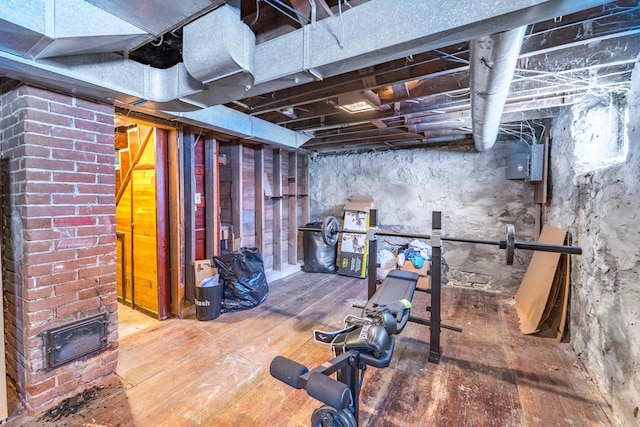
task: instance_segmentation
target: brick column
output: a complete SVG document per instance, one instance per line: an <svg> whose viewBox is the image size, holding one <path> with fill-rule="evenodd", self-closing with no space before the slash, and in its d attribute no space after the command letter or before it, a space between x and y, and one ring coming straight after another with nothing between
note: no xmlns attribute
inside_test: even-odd
<svg viewBox="0 0 640 427"><path fill-rule="evenodd" d="M117 360L117 317L115 221L114 126L114 107L80 99L21 84L7 79L0 79L0 133L3 176L3 263L5 270L5 322L8 374L15 382L23 402L28 409L46 409L65 398L102 383L115 368ZM105 312L108 317L108 347L97 354L89 355L53 369L47 368L42 331Z"/></svg>

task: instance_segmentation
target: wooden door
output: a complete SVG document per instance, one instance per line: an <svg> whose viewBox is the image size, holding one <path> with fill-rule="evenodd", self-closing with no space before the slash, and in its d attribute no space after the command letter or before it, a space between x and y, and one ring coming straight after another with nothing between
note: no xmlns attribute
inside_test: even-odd
<svg viewBox="0 0 640 427"><path fill-rule="evenodd" d="M129 169L122 181L122 187L118 193L116 213L118 274L118 296L124 303L161 319L168 317L169 309L168 256L166 221L166 152L167 130L141 126L138 132L129 132L129 137L135 139L129 148L129 152L136 152ZM141 141L139 135L145 135Z"/></svg>

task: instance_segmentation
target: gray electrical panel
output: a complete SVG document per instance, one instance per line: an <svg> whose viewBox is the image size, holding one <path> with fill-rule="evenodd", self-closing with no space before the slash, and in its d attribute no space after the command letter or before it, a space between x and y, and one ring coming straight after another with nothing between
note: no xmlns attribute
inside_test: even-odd
<svg viewBox="0 0 640 427"><path fill-rule="evenodd" d="M507 156L506 161L506 179L510 179L532 181L542 181L543 175L544 153L544 145L540 144L534 144L525 152L514 153Z"/></svg>

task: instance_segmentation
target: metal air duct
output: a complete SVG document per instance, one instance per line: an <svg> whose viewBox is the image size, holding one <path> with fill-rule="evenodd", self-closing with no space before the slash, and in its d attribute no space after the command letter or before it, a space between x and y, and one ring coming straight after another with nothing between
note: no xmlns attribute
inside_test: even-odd
<svg viewBox="0 0 640 427"><path fill-rule="evenodd" d="M224 5L212 12L186 25L183 30L183 60L188 72L195 78L205 84L238 74L245 74L240 78L248 85L253 85L253 79L255 36L248 26L241 21L239 10L229 5Z"/></svg>
<svg viewBox="0 0 640 427"><path fill-rule="evenodd" d="M527 26L522 26L511 30L474 39L470 43L470 78L471 100L471 113L474 143L477 150L481 152L490 149L495 143L498 134L501 117L524 36Z"/></svg>

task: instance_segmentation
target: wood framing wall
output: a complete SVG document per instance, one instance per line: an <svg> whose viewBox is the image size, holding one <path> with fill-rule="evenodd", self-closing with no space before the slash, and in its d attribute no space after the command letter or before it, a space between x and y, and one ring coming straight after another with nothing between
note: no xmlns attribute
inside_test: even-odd
<svg viewBox="0 0 640 427"><path fill-rule="evenodd" d="M186 126L182 130L182 146L183 150L181 175L183 179L183 197L179 199L178 204L183 207L183 226L175 232L182 233L184 253L174 253L174 258L179 257L184 260L184 286L174 292L173 298L179 302L173 306L174 314L184 317L193 314L195 308L193 304L195 292L195 281L194 266L196 260L209 259L220 252L220 204L219 199L218 142L208 130Z"/></svg>
<svg viewBox="0 0 640 427"><path fill-rule="evenodd" d="M296 152L259 145L250 145L238 142L220 145L220 202L221 224L231 227L232 250L242 247L256 247L260 250L266 271L279 272L297 266L302 259L302 253L300 249L302 242L298 227L309 222L308 171L308 156Z"/></svg>

